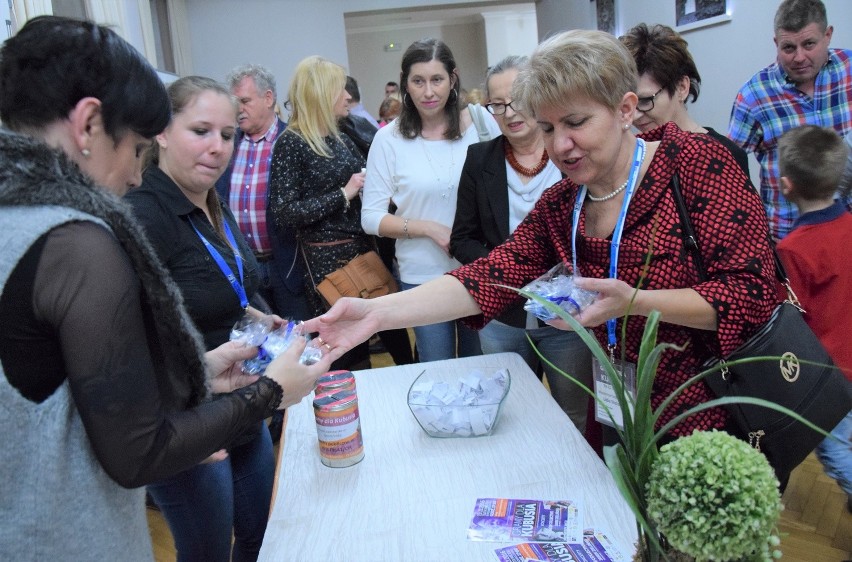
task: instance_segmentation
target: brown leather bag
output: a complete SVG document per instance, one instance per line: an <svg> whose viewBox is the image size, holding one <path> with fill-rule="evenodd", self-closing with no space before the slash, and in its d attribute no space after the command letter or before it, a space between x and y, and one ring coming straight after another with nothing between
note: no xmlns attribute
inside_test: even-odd
<svg viewBox="0 0 852 562"><path fill-rule="evenodd" d="M341 297L372 298L383 296L398 291L398 287L393 277L375 251L369 251L355 257L342 267L327 275L316 287L317 291L330 307Z"/></svg>

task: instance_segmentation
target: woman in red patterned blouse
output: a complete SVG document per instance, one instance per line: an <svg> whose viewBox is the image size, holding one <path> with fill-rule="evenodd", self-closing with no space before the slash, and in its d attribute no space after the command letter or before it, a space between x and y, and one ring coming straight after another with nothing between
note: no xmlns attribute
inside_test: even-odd
<svg viewBox="0 0 852 562"><path fill-rule="evenodd" d="M548 154L567 178L547 190L510 239L483 258L416 289L374 300L344 299L326 314L308 323L330 346L350 347L380 329L424 324L459 317L478 328L518 298L517 294L495 285L523 286L561 262L577 267L582 288L599 292L598 299L577 317L606 346L608 341L607 320L616 319L614 334L620 339L623 322L627 321L627 341L623 343L627 361L636 362L645 318L654 309L662 314L658 340L686 346L684 351L667 351L663 356L653 388L652 405L658 405L710 357L729 354L767 320L777 300L766 216L758 195L729 152L710 137L683 132L673 122L637 137L630 130L637 106L635 62L617 39L603 32L575 30L555 36L540 45L516 81L513 94L533 115L544 133ZM681 226L670 185L676 173L697 235L709 279L703 283L680 235ZM690 417L672 430L672 436L690 434L694 429L725 428L728 416L723 409L710 409ZM699 382L672 403L659 422L664 423L683 410L713 398L709 388ZM577 213L576 256L572 253L572 228ZM639 289L628 318L624 316L637 285ZM652 252L647 273L642 272L649 248ZM617 255L613 256L613 239L620 239ZM560 320L550 324L567 328Z"/></svg>

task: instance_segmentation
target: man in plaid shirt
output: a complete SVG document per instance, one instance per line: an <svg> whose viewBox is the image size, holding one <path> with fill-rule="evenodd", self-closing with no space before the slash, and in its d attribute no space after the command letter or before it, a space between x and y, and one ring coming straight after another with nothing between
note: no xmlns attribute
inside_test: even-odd
<svg viewBox="0 0 852 562"><path fill-rule="evenodd" d="M293 228L276 230L274 222L268 215L268 184L272 151L279 136L284 132L286 125L275 113L276 89L274 77L268 69L258 65L246 65L234 69L227 78L228 85L239 103L238 126L234 153L228 168L217 183L217 190L221 198L228 203L244 236L252 249L258 262L261 281L260 294L274 313L286 318L301 319L309 317L303 290L303 271Z"/></svg>
<svg viewBox="0 0 852 562"><path fill-rule="evenodd" d="M753 152L760 164L760 190L774 236L780 240L789 232L798 214L797 209L782 196L779 181L777 141L785 131L806 124L831 127L844 137L852 131L852 50L828 48L834 28L827 24L826 10L821 0L784 0L776 11L774 26L777 61L757 73L740 89L734 102L727 135L748 152Z"/></svg>

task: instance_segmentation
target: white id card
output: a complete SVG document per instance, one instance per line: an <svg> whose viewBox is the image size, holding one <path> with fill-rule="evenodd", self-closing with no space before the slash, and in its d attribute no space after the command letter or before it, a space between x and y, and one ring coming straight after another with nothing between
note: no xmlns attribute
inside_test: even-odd
<svg viewBox="0 0 852 562"><path fill-rule="evenodd" d="M623 417L614 388L606 372L597 359L593 357L594 390L597 397L607 405L614 419L611 419L601 404L597 400L595 404L595 420L611 427L623 428ZM636 364L619 360L615 360L613 363L616 370L621 376L627 391L635 401L637 392L636 383ZM633 404L630 402L630 414L633 415Z"/></svg>

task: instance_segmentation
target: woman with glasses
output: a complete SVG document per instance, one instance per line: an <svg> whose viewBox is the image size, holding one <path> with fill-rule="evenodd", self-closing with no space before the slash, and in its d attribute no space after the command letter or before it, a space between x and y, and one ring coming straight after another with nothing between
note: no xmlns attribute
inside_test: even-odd
<svg viewBox="0 0 852 562"><path fill-rule="evenodd" d="M436 39L425 39L413 43L403 55L401 78L402 106L400 116L376 134L368 158L362 210L362 226L367 233L396 239L396 256L403 289L410 289L436 278L461 265L449 253L450 234L456 209L457 190L467 147L480 139L467 108L462 109L459 95L460 83L454 57L447 45ZM475 332L450 321L414 328L420 361L430 361L479 354L479 342ZM493 119L483 111L485 124L493 137L501 132ZM388 213L389 203L395 204L398 210L393 214Z"/></svg>
<svg viewBox="0 0 852 562"><path fill-rule="evenodd" d="M702 370L701 365L710 358L729 355L766 322L778 301L767 219L760 198L726 148L705 135L691 134L670 123L637 137L631 130L638 106L636 64L627 49L613 36L600 31L574 30L556 35L539 45L516 79L511 94L538 123L550 159L566 177L545 191L508 240L492 250L488 255L410 291L371 300L341 299L328 313L305 324L332 345L349 348L378 330L463 318L472 327L481 327L520 299L512 287L522 287L562 262L582 277L576 285L599 294L576 318L601 342L635 366L647 315L656 309L661 315L657 339L679 347L663 352L651 392L651 407L659 407L679 386ZM680 218L670 184L676 175L696 234L708 279L702 281L692 254L685 249ZM728 415L723 408L708 408L672 427L669 437L688 435L697 429L728 428ZM662 412L657 429L686 409L715 398L708 386L700 381L674 398ZM568 329L564 322L556 319L549 324ZM607 384L598 384L596 390L605 393Z"/></svg>
<svg viewBox="0 0 852 562"><path fill-rule="evenodd" d="M487 255L492 249L504 242L530 211L545 189L562 180L563 175L548 157L542 133L535 120L520 108L510 93L520 68L529 61L527 57L509 56L492 66L486 75L485 90L488 111L494 115L502 135L492 140L469 147L460 182L457 207L450 243L451 254L464 265ZM553 396L581 433L585 431L588 407L588 395L579 387L540 360L528 338L549 361L589 385L591 380L591 354L577 334L545 325L523 309L523 303L518 301L479 331L482 353L515 352L521 355L535 373L542 366Z"/></svg>
<svg viewBox="0 0 852 562"><path fill-rule="evenodd" d="M747 176L749 175L747 153L725 136L709 127L699 125L687 112L686 104L689 99L694 103L697 99L700 91L701 79L693 59L687 48L687 42L670 27L658 24L649 28L647 24L641 23L631 29L620 39L634 57L639 75L637 91L638 99L636 116L633 125L642 132L647 132L672 121L682 130L697 133L706 134L723 144L732 154Z"/></svg>

